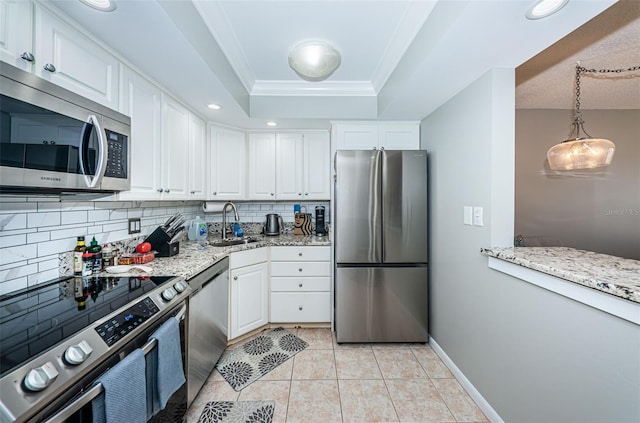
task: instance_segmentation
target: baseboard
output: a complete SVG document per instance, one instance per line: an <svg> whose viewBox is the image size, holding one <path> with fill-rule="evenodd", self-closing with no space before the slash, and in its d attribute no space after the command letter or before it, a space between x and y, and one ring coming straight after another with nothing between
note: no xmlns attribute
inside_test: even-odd
<svg viewBox="0 0 640 423"><path fill-rule="evenodd" d="M435 352L449 369L460 384L468 393L488 419L493 423L504 423L504 421L467 378L432 337L429 337L429 344Z"/></svg>

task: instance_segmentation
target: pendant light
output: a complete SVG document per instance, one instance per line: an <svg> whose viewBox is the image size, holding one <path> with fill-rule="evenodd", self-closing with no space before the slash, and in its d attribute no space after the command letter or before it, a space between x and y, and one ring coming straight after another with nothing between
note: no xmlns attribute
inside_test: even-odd
<svg viewBox="0 0 640 423"><path fill-rule="evenodd" d="M547 159L551 170L572 170L596 168L611 165L615 150L615 144L611 141L606 139L593 137L585 131L580 106L580 94L581 90L580 77L582 73L617 73L640 70L640 66L623 69L586 69L578 63L576 67L575 79L576 91L576 102L574 115L573 128L570 138L550 148L547 152Z"/></svg>

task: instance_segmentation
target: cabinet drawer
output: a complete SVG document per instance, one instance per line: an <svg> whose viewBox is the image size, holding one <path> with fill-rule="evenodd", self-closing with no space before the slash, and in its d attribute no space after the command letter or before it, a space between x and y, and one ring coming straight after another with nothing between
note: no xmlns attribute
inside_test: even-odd
<svg viewBox="0 0 640 423"><path fill-rule="evenodd" d="M329 292L298 293L289 293L277 292L271 294L271 315L270 321L276 323L283 323L288 322L293 323L316 322L330 322L330 296Z"/></svg>
<svg viewBox="0 0 640 423"><path fill-rule="evenodd" d="M286 291L296 292L319 291L330 291L330 277L271 277L271 292Z"/></svg>
<svg viewBox="0 0 640 423"><path fill-rule="evenodd" d="M247 250L236 252L230 253L230 269L233 269L245 266L267 261L267 248L259 248Z"/></svg>
<svg viewBox="0 0 640 423"><path fill-rule="evenodd" d="M310 276L330 276L330 265L329 261L323 262L277 262L271 261L271 276L301 276L305 277Z"/></svg>
<svg viewBox="0 0 640 423"><path fill-rule="evenodd" d="M271 252L271 261L330 261L330 246L283 246L281 247L272 247Z"/></svg>

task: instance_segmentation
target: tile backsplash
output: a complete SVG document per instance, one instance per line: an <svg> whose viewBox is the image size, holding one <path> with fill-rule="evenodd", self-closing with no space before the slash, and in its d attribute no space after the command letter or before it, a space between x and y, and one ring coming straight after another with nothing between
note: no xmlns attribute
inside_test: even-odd
<svg viewBox="0 0 640 423"><path fill-rule="evenodd" d="M187 221L199 215L208 223L222 222L221 213L203 213L201 201L137 201L111 202L64 199L58 196L41 196L1 195L0 200L0 295L8 293L56 278L60 276L60 254L73 250L76 244L77 237L84 235L88 244L94 236L101 245L150 234L154 229L175 213L182 213ZM294 222L293 202L255 203L236 203L241 223L263 223L266 213L280 213L285 222ZM142 234L128 234L128 218L141 218ZM316 206L325 206L329 222L329 201L323 202L302 202L308 212L313 214Z"/></svg>

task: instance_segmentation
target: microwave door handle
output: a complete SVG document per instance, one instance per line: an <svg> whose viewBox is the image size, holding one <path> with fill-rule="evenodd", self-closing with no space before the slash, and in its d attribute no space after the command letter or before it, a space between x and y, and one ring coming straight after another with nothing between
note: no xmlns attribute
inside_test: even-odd
<svg viewBox="0 0 640 423"><path fill-rule="evenodd" d="M97 171L93 178L89 175L87 170L84 166L85 161L83 156L84 148L84 144L89 142L89 133L83 133L83 145L80 151L80 159L81 169L86 181L87 187L92 188L96 187L101 181L106 171L108 149L107 141L96 115L89 115L87 122L93 125L97 132L99 144ZM85 132L89 128L87 124L85 127Z"/></svg>

